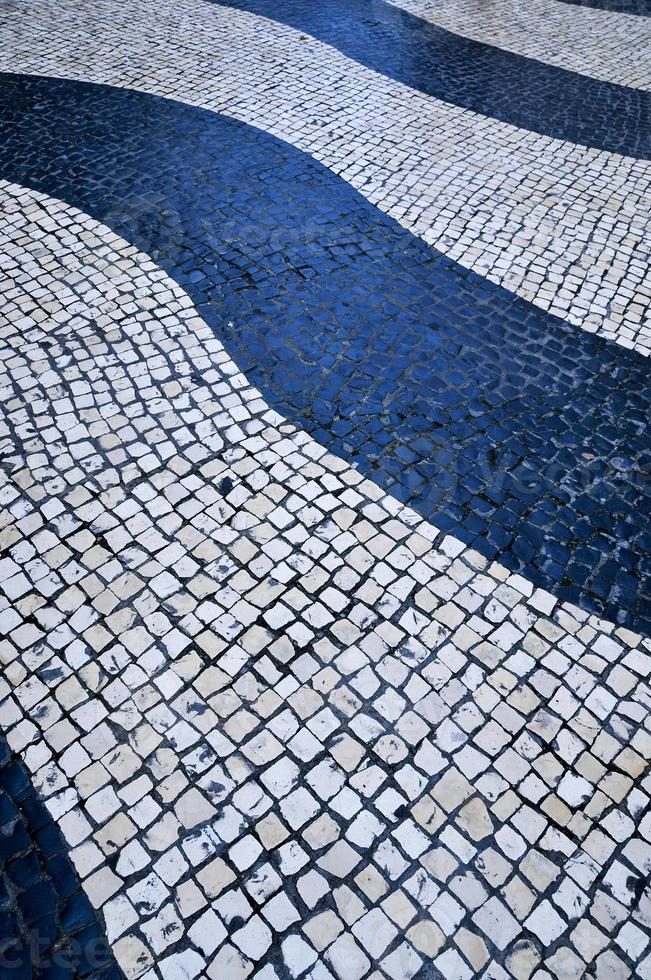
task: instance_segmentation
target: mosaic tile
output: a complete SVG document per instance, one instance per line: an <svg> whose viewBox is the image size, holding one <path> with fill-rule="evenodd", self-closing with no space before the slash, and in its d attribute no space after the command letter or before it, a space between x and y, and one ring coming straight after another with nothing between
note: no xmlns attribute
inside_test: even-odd
<svg viewBox="0 0 651 980"><path fill-rule="evenodd" d="M132 92L36 79L4 79L5 123L0 172L86 208L156 255L162 266L190 293L195 305L273 407L433 522L560 596L635 628L650 622L645 420L649 396L647 361L535 311L529 304L439 259L426 246L381 215L341 180L284 144L228 119ZM242 185L242 158L252 178Z"/></svg>
<svg viewBox="0 0 651 980"><path fill-rule="evenodd" d="M2 520L3 726L65 838L88 899L101 918L121 971L127 978L351 978L647 976L650 968L649 640L559 600L429 524L268 408L199 316L187 294L143 254L86 215L34 191L4 185L3 250L16 265L2 292Z"/></svg>
<svg viewBox="0 0 651 980"><path fill-rule="evenodd" d="M46 976L54 978L82 977L88 980L117 980L119 972L102 930L68 855L67 845L46 807L36 794L26 767L0 734L0 975L17 979ZM10 684L2 680L2 699L5 707Z"/></svg>
<svg viewBox="0 0 651 980"><path fill-rule="evenodd" d="M135 88L219 111L276 135L326 164L378 207L457 262L574 325L647 354L651 348L648 275L651 170L649 164L551 140L448 105L384 77L291 28L230 8L184 0L169 8L144 0L137 12L108 0L96 0L90 24L87 4L71 0L62 6L30 0L12 0L13 15L0 24L1 65L8 70L67 77Z"/></svg>
<svg viewBox="0 0 651 980"><path fill-rule="evenodd" d="M643 16L651 16L651 5L648 0L561 0L561 2L582 7L590 7L596 9Z"/></svg>
<svg viewBox="0 0 651 980"><path fill-rule="evenodd" d="M651 86L651 28L648 21L639 18L635 21L623 20L621 14L590 10L587 5L576 9L557 0L537 0L536 4L525 7L516 0L496 0L487 6L480 0L457 0L453 4L440 0L388 0L393 4L454 33L504 49L520 55L620 85L648 90Z"/></svg>
<svg viewBox="0 0 651 980"><path fill-rule="evenodd" d="M645 21L546 0L510 15L523 27L504 37L505 0L464 40L417 16L416 2L261 6L260 12L295 20L299 30L232 6L180 0L174 6L8 0L0 26L0 68L0 123L0 674L0 977L52 980L506 980L651 977L651 825L649 815L648 416L648 162L540 135L550 127L591 129L597 140L638 139L623 112L600 124L613 105L643 106ZM572 51L544 45L543 8L574 38ZM446 6L447 26L465 23L471 0ZM417 90L443 85L458 106ZM353 58L304 33L307 23ZM488 116L462 107L479 97Z"/></svg>
<svg viewBox="0 0 651 980"><path fill-rule="evenodd" d="M651 135L638 121L650 113L651 93L590 78L459 35L440 28L382 0L359 0L354 5L344 0L328 0L327 4L316 5L306 0L288 0L280 7L271 0L229 0L228 5L282 22L324 42L366 66L436 98L536 133L624 155L648 159L651 155Z"/></svg>

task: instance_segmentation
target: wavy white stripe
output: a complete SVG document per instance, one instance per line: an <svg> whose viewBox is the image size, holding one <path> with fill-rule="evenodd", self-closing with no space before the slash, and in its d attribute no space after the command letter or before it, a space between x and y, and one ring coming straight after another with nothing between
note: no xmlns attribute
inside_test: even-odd
<svg viewBox="0 0 651 980"><path fill-rule="evenodd" d="M651 23L646 18L583 7L573 7L556 0L491 0L490 4L482 0L387 0L393 5L459 35L561 68L612 83L647 90L651 89Z"/></svg>
<svg viewBox="0 0 651 980"><path fill-rule="evenodd" d="M0 489L4 551L0 581L0 626L8 639L0 648L0 722L14 751L21 752L67 841L88 895L105 920L107 933L128 980L181 977L227 978L245 976L264 961L273 926L284 963L315 956L310 937L336 977L349 980L348 961L312 932L285 941L287 906L274 897L228 943L222 923L248 906L241 891L266 899L303 877L302 848L322 850L337 815L359 797L372 824L389 826L420 876L427 857L403 835L411 825L368 790L356 767L372 776L377 758L392 762L387 789L413 806L459 749L461 732L436 748L426 740L410 765L400 766L400 746L418 744L471 691L477 695L458 715L489 752L499 730L491 711L522 680L522 697L501 718L522 720L516 782L560 781L563 747L550 770L533 767L527 724L543 740L553 722L523 678L544 657L545 692L556 689L560 712L591 691L590 711L616 702L600 680L607 664L627 654L627 668L611 680L633 702L632 684L645 669L640 637L567 606L437 531L268 409L196 314L187 295L144 255L81 212L35 192L1 183L0 241L6 260L0 363L2 397ZM350 787L339 812L320 802L326 823L294 831L291 853L281 847L283 820L296 827L290 793L296 782L297 762L314 793L329 801L328 780ZM391 712L386 736L354 693L372 699L374 670L382 677ZM513 839L535 796L525 788L520 818L512 805L494 818ZM533 853L557 860L561 836L551 825ZM453 939L444 902L437 911L431 893L422 912ZM501 775L485 776L485 809L509 786ZM328 746L330 768L310 763L315 734ZM443 839L461 840L452 816L436 823ZM563 836L564 864L586 858L578 846ZM259 869L260 839L280 859ZM575 730L584 736L592 717L585 707ZM303 742L294 741L294 711L299 713ZM386 860L367 841L364 859ZM266 821L272 801L282 820ZM360 940L354 916L345 926ZM432 817L424 796L424 828ZM410 901L426 901L418 887ZM106 862L120 852L114 871ZM250 627L264 613L265 626Z"/></svg>
<svg viewBox="0 0 651 980"><path fill-rule="evenodd" d="M90 14L86 0L71 0L64 4L40 0L17 0L0 28L0 69L79 79L138 89L221 112L270 132L324 163L401 224L456 261L573 324L648 354L651 344L648 273L650 254L651 164L546 138L440 102L364 68L331 48L282 25L240 11L191 0L165 5L149 0L134 5L97 0Z"/></svg>

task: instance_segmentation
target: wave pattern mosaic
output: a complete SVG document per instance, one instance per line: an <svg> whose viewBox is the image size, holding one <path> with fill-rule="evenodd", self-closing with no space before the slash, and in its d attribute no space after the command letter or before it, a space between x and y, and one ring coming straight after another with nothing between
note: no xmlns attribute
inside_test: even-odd
<svg viewBox="0 0 651 980"><path fill-rule="evenodd" d="M647 0L561 0L561 2L580 5L593 8L610 11L621 12L627 14L646 16L651 16L651 3Z"/></svg>
<svg viewBox="0 0 651 980"><path fill-rule="evenodd" d="M651 978L651 631L649 493L648 87L644 70L646 21L618 3L542 3L505 36L506 0L473 19L470 0L445 4L355 0L141 3L11 0L0 20L0 679L0 978L58 980L546 980ZM567 26L562 68L535 27L546 15Z"/></svg>
<svg viewBox="0 0 651 980"><path fill-rule="evenodd" d="M502 50L446 30L383 0L331 0L326 4L315 4L307 0L288 0L280 5L273 0L234 0L230 5L281 21L323 41L365 65L447 102L556 138L647 159L651 156L651 131L647 125L651 111L651 93L577 75L562 68Z"/></svg>

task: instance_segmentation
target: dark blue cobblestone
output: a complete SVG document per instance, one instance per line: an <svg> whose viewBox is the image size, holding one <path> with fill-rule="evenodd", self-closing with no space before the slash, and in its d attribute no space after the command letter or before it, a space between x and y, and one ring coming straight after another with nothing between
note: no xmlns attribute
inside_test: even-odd
<svg viewBox="0 0 651 980"><path fill-rule="evenodd" d="M643 358L564 323L443 257L386 217L332 173L288 145L228 118L131 91L51 79L3 76L0 175L61 198L107 224L142 249L183 286L240 367L276 409L440 527L559 595L616 621L649 628L648 440L646 434L649 404L648 362Z"/></svg>
<svg viewBox="0 0 651 980"><path fill-rule="evenodd" d="M12 754L5 740L0 737L0 980L77 980L118 980L122 975L115 963L94 911L84 893L68 854L65 842L43 802L37 798L28 771L22 762Z"/></svg>
<svg viewBox="0 0 651 980"><path fill-rule="evenodd" d="M645 159L651 157L651 92L621 86L582 75L457 35L381 0L283 0L228 0L227 5L279 21L330 45L357 62L436 98L517 126L555 138Z"/></svg>

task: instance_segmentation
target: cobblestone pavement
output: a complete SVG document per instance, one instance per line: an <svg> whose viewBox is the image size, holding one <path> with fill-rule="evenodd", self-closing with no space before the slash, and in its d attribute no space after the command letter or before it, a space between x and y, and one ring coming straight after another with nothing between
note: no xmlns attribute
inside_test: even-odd
<svg viewBox="0 0 651 980"><path fill-rule="evenodd" d="M574 329L507 292L459 269L384 217L332 173L279 141L223 117L125 90L40 79L0 81L5 106L0 171L89 211L152 255L183 286L244 371L276 409L433 522L538 584L609 618L636 628L651 623L648 568L651 549L647 534L648 368L646 359ZM242 159L253 179L242 182Z"/></svg>
<svg viewBox="0 0 651 980"><path fill-rule="evenodd" d="M526 5L514 0L494 0L489 5L480 0L459 0L452 4L439 0L389 0L393 4L454 33L493 45L515 53L616 84L645 89L651 88L651 21L638 17L633 21L629 14L614 13L610 16L602 10L597 12L586 7L577 10L559 0L542 0Z"/></svg>
<svg viewBox="0 0 651 980"><path fill-rule="evenodd" d="M232 0L231 6L278 20L323 41L362 64L439 99L510 124L559 139L648 160L651 155L651 133L642 122L651 110L651 92L609 83L561 69L554 65L508 52L443 29L383 0L329 0L328 5L316 5L306 0L288 0L280 6L272 0Z"/></svg>
<svg viewBox="0 0 651 980"><path fill-rule="evenodd" d="M537 135L437 100L369 69L293 28L219 5L182 0L167 8L154 0L142 0L137 9L108 0L95 0L90 18L85 0L55 4L33 0L12 0L0 29L0 66L3 70L91 81L159 95L233 117L277 137L324 164L384 212L457 263L573 325L647 354L651 349L650 289L646 273L650 262L651 220L651 165L647 161L621 157Z"/></svg>
<svg viewBox="0 0 651 980"><path fill-rule="evenodd" d="M562 0L560 1L568 4L592 8L602 10L644 16L651 16L651 4L650 0Z"/></svg>
<svg viewBox="0 0 651 980"><path fill-rule="evenodd" d="M0 632L0 978L139 980L542 980L651 978L651 849L647 498L644 477L649 378L644 343L643 196L650 164L538 136L436 100L270 19L212 3L52 5L18 0L0 21L1 68L2 80L0 171ZM491 201L494 175L509 163L538 160L532 184L557 157L579 186L570 208L593 224L602 254L618 257L588 271L595 288L579 316L562 277L549 276L545 303L499 281L515 260L496 226L485 231L482 272L464 270L446 244L427 236L435 214L412 205L428 191L428 171L407 166L422 136L424 159L441 168L449 148L463 175L487 191L481 206L468 197L468 229ZM549 480L519 507L467 460L507 447ZM494 140L480 170L462 153L470 136ZM608 466L588 487L573 487L582 456ZM427 441L427 495L416 493L414 454ZM641 233L628 252L610 223L610 211ZM453 468L460 482L430 505L442 471ZM517 517L518 547L500 537L509 507ZM555 209L548 180L537 207L544 225ZM581 165L602 179L588 208ZM615 54L623 49L615 15L604 14ZM363 30L394 23L381 3ZM584 128L604 116L587 101ZM635 270L642 293L629 290L624 269ZM332 23L342 25L343 4L332 2ZM269 8L269 18L286 19L290 6ZM349 4L351 25L367 8ZM313 10L327 27L328 2Z"/></svg>

